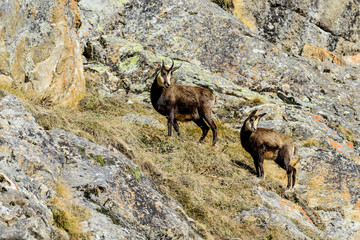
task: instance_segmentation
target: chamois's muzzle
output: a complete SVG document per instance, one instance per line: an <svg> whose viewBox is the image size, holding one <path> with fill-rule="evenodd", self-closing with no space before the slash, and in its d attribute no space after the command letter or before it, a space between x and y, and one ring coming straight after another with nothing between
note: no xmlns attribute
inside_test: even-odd
<svg viewBox="0 0 360 240"><path fill-rule="evenodd" d="M170 84L169 83L165 83L165 88L169 88L170 86Z"/></svg>

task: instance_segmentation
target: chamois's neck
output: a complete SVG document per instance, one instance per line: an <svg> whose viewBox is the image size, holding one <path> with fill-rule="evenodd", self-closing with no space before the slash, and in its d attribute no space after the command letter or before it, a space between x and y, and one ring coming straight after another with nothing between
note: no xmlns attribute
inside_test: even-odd
<svg viewBox="0 0 360 240"><path fill-rule="evenodd" d="M253 131L248 130L246 127L246 121L248 120L246 120L243 125L240 133L241 143L244 148L245 148L246 145L249 139L252 132Z"/></svg>
<svg viewBox="0 0 360 240"><path fill-rule="evenodd" d="M157 79L158 75L157 76L156 74L155 79L152 85L150 95L151 101L154 108L156 109L156 104L158 101L160 97L163 92L164 88L163 87L159 87L157 83Z"/></svg>

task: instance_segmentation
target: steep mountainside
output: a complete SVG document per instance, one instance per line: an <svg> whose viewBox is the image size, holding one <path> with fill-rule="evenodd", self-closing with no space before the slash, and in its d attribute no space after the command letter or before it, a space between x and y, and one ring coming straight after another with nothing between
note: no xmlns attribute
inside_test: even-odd
<svg viewBox="0 0 360 240"><path fill-rule="evenodd" d="M359 155L360 105L357 98L360 87L360 68L343 60L342 56L359 54L358 29L359 4L352 1L334 1L332 8L326 8L328 2L300 3L293 1L216 1L220 6L206 0L191 1L187 0L129 0L29 1L8 0L0 4L0 78L2 87L20 97L28 111L15 96L4 91L0 103L0 167L0 239L265 239L360 239L360 159ZM178 84L203 86L214 92L217 98L214 114L219 128L219 141L216 147L197 145L198 133L194 126L183 124L185 143L177 138L165 139L165 118L158 115L152 108L149 97L150 86L162 61L169 65L173 59L181 67L174 74ZM284 191L286 173L270 161L265 162L266 180L256 179L251 160L241 148L238 132L244 119L254 108L267 113L260 126L274 129L294 139L297 151L292 163L297 170L298 182L294 192ZM81 99L78 108L59 110L56 104L72 105ZM21 94L15 88L32 93L29 101Z"/></svg>
<svg viewBox="0 0 360 240"><path fill-rule="evenodd" d="M296 1L272 0L262 1L254 0L250 1L234 0L212 0L231 12L245 23L252 30L263 36L282 50L295 54L299 54L302 50L305 44L311 45L317 47L324 47L338 55L343 56L348 56L357 55L360 49L359 34L359 23L360 7L357 1L350 0L330 1Z"/></svg>

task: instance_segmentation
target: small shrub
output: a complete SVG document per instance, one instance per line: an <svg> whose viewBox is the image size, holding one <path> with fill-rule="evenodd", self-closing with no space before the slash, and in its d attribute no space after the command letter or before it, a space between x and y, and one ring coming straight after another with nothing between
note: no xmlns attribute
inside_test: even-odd
<svg viewBox="0 0 360 240"><path fill-rule="evenodd" d="M130 167L130 170L132 174L135 178L137 182L141 182L140 181L143 176L143 175L140 169L138 168L134 168Z"/></svg>
<svg viewBox="0 0 360 240"><path fill-rule="evenodd" d="M266 101L262 98L258 96L257 96L252 99L251 100L252 103L256 105L261 105L266 103Z"/></svg>
<svg viewBox="0 0 360 240"><path fill-rule="evenodd" d="M91 239L89 233L82 232L81 222L89 218L90 214L87 209L79 205L77 205L71 202L72 198L71 192L69 188L62 183L58 183L55 188L56 193L56 197L53 198L49 201L52 206L52 211L54 222L57 227L66 231L69 235L71 240L86 239Z"/></svg>
<svg viewBox="0 0 360 240"><path fill-rule="evenodd" d="M104 160L101 155L97 155L96 160L100 165L100 166L104 166L105 164Z"/></svg>
<svg viewBox="0 0 360 240"><path fill-rule="evenodd" d="M309 138L303 141L304 148L305 147L310 147L314 146L315 147L319 147L319 141L313 138Z"/></svg>
<svg viewBox="0 0 360 240"><path fill-rule="evenodd" d="M357 142L357 139L353 137L353 136L349 134L349 135L346 136L347 140L351 142Z"/></svg>

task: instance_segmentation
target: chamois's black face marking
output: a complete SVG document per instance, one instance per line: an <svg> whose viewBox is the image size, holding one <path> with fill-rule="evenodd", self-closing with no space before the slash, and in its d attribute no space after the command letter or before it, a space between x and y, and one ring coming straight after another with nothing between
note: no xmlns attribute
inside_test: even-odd
<svg viewBox="0 0 360 240"><path fill-rule="evenodd" d="M248 118L245 122L245 129L251 131L251 132L255 132L257 128L258 124L260 120L266 113L261 114L257 116L256 113L257 113L257 109L250 114Z"/></svg>
<svg viewBox="0 0 360 240"><path fill-rule="evenodd" d="M159 73L158 72L157 79L157 84L159 87L168 88L170 87L172 83L171 80L173 72L177 70L181 65L177 67L174 67L174 62L172 62L172 64L170 68L166 68L166 67L164 64L164 62L162 62L162 66Z"/></svg>
<svg viewBox="0 0 360 240"><path fill-rule="evenodd" d="M158 77L158 85L161 87L167 88L170 87L171 83L171 80L172 72L166 69L161 69L160 73Z"/></svg>
<svg viewBox="0 0 360 240"><path fill-rule="evenodd" d="M256 118L252 117L246 122L246 128L251 131L253 132L256 131L257 127L258 121Z"/></svg>

